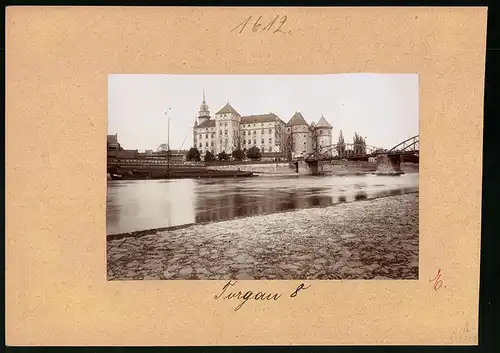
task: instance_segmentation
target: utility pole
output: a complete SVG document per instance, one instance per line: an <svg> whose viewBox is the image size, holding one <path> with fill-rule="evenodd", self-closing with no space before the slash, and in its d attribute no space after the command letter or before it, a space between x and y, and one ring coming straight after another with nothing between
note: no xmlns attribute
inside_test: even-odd
<svg viewBox="0 0 500 353"><path fill-rule="evenodd" d="M164 113L167 115L167 127L168 131L167 142L167 176L169 179L170 175L170 141L169 143L170 137L170 117L169 112L171 108L167 108L169 109Z"/></svg>

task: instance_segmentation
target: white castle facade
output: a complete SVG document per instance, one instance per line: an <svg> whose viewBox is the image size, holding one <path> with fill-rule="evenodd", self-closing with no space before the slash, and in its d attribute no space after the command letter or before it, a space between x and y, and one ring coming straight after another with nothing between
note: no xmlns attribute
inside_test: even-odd
<svg viewBox="0 0 500 353"><path fill-rule="evenodd" d="M245 151L254 146L260 149L262 157L289 157L296 158L305 157L317 148L332 145L332 127L322 115L318 123L308 124L300 112L296 112L290 120L286 123L274 113L241 116L228 102L212 117L203 92L203 100L193 127L193 146L197 148L202 156L208 151L216 155L224 150L229 155L235 150L240 149Z"/></svg>

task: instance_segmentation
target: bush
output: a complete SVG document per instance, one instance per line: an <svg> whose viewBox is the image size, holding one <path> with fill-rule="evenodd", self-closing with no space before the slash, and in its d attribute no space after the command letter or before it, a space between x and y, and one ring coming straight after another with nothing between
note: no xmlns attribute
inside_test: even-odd
<svg viewBox="0 0 500 353"><path fill-rule="evenodd" d="M192 147L188 152L186 159L189 161L201 161L201 156L199 151L196 147Z"/></svg>
<svg viewBox="0 0 500 353"><path fill-rule="evenodd" d="M247 150L246 155L249 159L260 159L261 157L261 153L259 148L255 146L253 146Z"/></svg>
<svg viewBox="0 0 500 353"><path fill-rule="evenodd" d="M242 150L238 149L232 152L232 157L236 160L240 161L244 159L245 158L245 154Z"/></svg>
<svg viewBox="0 0 500 353"><path fill-rule="evenodd" d="M204 161L207 162L214 161L216 159L214 155L215 154L213 154L209 151L207 151L204 157Z"/></svg>
<svg viewBox="0 0 500 353"><path fill-rule="evenodd" d="M223 151L218 154L218 158L221 162L222 161L230 159L230 156L224 151Z"/></svg>

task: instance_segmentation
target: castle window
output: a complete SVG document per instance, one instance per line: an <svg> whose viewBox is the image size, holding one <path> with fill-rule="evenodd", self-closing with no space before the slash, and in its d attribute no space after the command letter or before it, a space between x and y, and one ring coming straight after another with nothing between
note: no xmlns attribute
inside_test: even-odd
<svg viewBox="0 0 500 353"><path fill-rule="evenodd" d="M272 129L269 129L269 134L272 134Z"/></svg>
<svg viewBox="0 0 500 353"><path fill-rule="evenodd" d="M255 123L253 125L255 128Z"/></svg>
<svg viewBox="0 0 500 353"><path fill-rule="evenodd" d="M255 146L256 144L256 140L255 138L253 142L254 144Z"/></svg>
<svg viewBox="0 0 500 353"><path fill-rule="evenodd" d="M212 133L211 136L211 138L214 138L214 135L216 134Z"/></svg>
<svg viewBox="0 0 500 353"><path fill-rule="evenodd" d="M261 123L261 126L264 126L264 123Z"/></svg>
<svg viewBox="0 0 500 353"><path fill-rule="evenodd" d="M253 134L256 135L256 130L253 130Z"/></svg>
<svg viewBox="0 0 500 353"><path fill-rule="evenodd" d="M222 130L221 131L220 129L219 134L222 135Z"/></svg>
<svg viewBox="0 0 500 353"><path fill-rule="evenodd" d="M205 136L205 138L208 138L208 132Z"/></svg>
<svg viewBox="0 0 500 353"><path fill-rule="evenodd" d="M272 138L269 138L269 142L271 145L272 141Z"/></svg>
<svg viewBox="0 0 500 353"><path fill-rule="evenodd" d="M320 132L321 135L323 131L322 130L318 131Z"/></svg>
<svg viewBox="0 0 500 353"><path fill-rule="evenodd" d="M262 138L261 140L261 144L264 144L264 139Z"/></svg>
<svg viewBox="0 0 500 353"><path fill-rule="evenodd" d="M212 148L214 146L214 142L212 140L211 145Z"/></svg>
<svg viewBox="0 0 500 353"><path fill-rule="evenodd" d="M269 147L269 152L272 152L272 147Z"/></svg>
<svg viewBox="0 0 500 353"><path fill-rule="evenodd" d="M264 134L265 132L263 128L261 131L261 134Z"/></svg>
<svg viewBox="0 0 500 353"><path fill-rule="evenodd" d="M202 135L199 135L199 139L202 139Z"/></svg>
<svg viewBox="0 0 500 353"><path fill-rule="evenodd" d="M244 137L246 134L246 132L244 130L243 133Z"/></svg>
<svg viewBox="0 0 500 353"><path fill-rule="evenodd" d="M208 147L208 142L206 142L205 146Z"/></svg>
<svg viewBox="0 0 500 353"><path fill-rule="evenodd" d="M200 141L199 145L200 149L202 147L202 143Z"/></svg>
<svg viewBox="0 0 500 353"><path fill-rule="evenodd" d="M227 135L228 131L226 130L225 129L224 135Z"/></svg>

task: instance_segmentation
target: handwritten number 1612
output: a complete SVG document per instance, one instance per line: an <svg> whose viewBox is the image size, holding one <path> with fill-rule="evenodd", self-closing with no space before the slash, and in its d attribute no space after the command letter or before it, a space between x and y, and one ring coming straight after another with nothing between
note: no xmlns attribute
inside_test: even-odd
<svg viewBox="0 0 500 353"><path fill-rule="evenodd" d="M263 16L259 16L253 23L252 32L255 32L262 31L260 32L269 31L273 33L291 34L290 30L284 32L283 27L287 20L287 16L284 14L278 22L279 14L273 20L266 24L261 22ZM237 26L231 30L231 32L238 31L239 35L244 31L248 24L251 22L252 16L250 16L247 18Z"/></svg>

